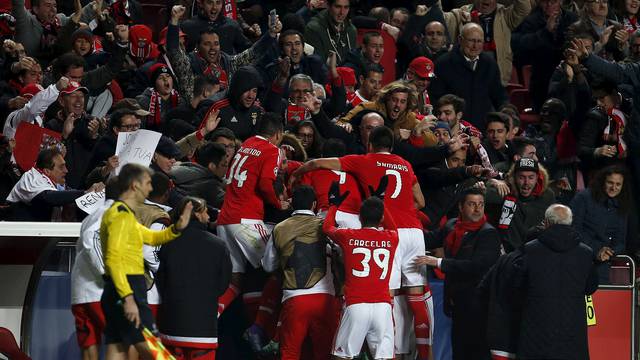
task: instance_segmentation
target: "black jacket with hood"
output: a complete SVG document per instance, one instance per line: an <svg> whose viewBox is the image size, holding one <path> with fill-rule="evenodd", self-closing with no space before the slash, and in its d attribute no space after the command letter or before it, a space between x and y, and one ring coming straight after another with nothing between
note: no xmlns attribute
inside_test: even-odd
<svg viewBox="0 0 640 360"><path fill-rule="evenodd" d="M210 111L219 110L219 114L220 122L219 127L225 127L233 131L237 138L243 141L256 134L256 127L259 120L264 111L262 107L255 101L248 109L241 104L240 99L243 93L254 88L262 89L263 85L261 77L257 70L252 66L245 66L238 69L232 77L226 97L216 101L208 99L203 101L199 106L198 115L199 119L204 120Z"/></svg>

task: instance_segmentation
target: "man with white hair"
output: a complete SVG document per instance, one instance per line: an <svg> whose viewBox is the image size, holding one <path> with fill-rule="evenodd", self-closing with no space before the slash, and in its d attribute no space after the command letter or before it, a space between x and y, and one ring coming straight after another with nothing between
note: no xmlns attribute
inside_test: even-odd
<svg viewBox="0 0 640 360"><path fill-rule="evenodd" d="M585 319L584 297L593 293L597 289L598 279L593 262L592 250L580 240L579 234L571 225L573 216L570 207L558 204L553 204L545 210L544 229L537 239L524 245L520 281L515 285L522 297L521 318L517 341L512 342L518 347L502 353L509 359L508 352L520 359L588 359L587 325ZM495 356L500 351L491 351Z"/></svg>

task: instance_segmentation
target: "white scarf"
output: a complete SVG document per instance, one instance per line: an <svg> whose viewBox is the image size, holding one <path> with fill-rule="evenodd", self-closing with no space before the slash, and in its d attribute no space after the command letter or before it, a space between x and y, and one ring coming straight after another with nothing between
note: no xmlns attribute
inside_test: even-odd
<svg viewBox="0 0 640 360"><path fill-rule="evenodd" d="M22 176L13 188L7 198L7 201L14 203L20 202L29 203L39 194L44 191L51 190L55 191L58 190L56 186L50 178L34 167L22 175Z"/></svg>

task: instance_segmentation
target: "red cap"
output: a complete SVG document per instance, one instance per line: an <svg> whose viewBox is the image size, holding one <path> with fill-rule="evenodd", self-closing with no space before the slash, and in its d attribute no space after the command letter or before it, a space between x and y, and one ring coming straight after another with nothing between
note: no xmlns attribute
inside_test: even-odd
<svg viewBox="0 0 640 360"><path fill-rule="evenodd" d="M339 76L343 81L344 86L355 86L357 83L356 79L355 72L352 68L348 67L337 67L336 69L337 71Z"/></svg>
<svg viewBox="0 0 640 360"><path fill-rule="evenodd" d="M88 89L86 87L82 86L77 82L73 81L71 81L67 87L61 91L59 93L67 95L79 90L84 92L86 94L85 95L89 93Z"/></svg>
<svg viewBox="0 0 640 360"><path fill-rule="evenodd" d="M165 46L167 41L167 37L168 27L164 27L161 31L159 37L159 45ZM179 30L179 37L186 37L186 34L181 30Z"/></svg>
<svg viewBox="0 0 640 360"><path fill-rule="evenodd" d="M147 25L134 25L129 28L129 44L131 56L142 59L148 59L146 58L157 56L157 51L155 43L152 40L152 31Z"/></svg>
<svg viewBox="0 0 640 360"><path fill-rule="evenodd" d="M40 84L34 83L32 83L25 86L24 86L20 92L20 96L30 99L31 98L44 89Z"/></svg>
<svg viewBox="0 0 640 360"><path fill-rule="evenodd" d="M418 77L423 78L431 78L435 77L434 70L434 64L429 58L421 56L413 59L410 64L409 69L413 70Z"/></svg>

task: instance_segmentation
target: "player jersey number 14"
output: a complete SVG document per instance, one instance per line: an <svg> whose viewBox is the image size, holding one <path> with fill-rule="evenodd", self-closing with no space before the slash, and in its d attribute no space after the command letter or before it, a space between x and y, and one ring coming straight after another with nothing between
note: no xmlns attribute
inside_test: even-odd
<svg viewBox="0 0 640 360"><path fill-rule="evenodd" d="M378 279L382 280L386 278L389 268L390 251L386 249L378 248L372 250L368 248L361 247L357 247L352 249L352 254L362 254L363 256L362 261L361 259L362 270L352 269L352 275L358 277L368 277L371 270L370 263L372 259L377 267L381 269L381 273Z"/></svg>
<svg viewBox="0 0 640 360"><path fill-rule="evenodd" d="M237 181L237 187L241 188L247 179L247 170L241 170L250 155L245 155L236 153L232 165L229 170L229 175L227 179L227 184L231 184L232 181L235 180Z"/></svg>

